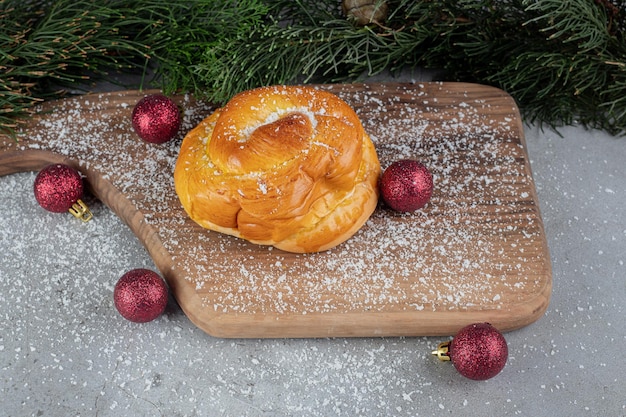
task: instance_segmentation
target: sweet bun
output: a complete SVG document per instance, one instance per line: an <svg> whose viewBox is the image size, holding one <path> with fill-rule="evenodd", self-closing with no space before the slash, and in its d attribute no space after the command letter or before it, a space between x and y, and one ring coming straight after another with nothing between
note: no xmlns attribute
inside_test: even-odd
<svg viewBox="0 0 626 417"><path fill-rule="evenodd" d="M185 210L192 219L205 228L242 238L254 243L273 246L286 251L300 253L325 251L347 240L365 223L376 207L378 199L377 181L380 173L380 165L372 141L363 128L357 115L349 105L333 94L309 87L273 86L246 91L235 96L222 108L217 110L186 135L181 146L174 174L176 191Z"/></svg>

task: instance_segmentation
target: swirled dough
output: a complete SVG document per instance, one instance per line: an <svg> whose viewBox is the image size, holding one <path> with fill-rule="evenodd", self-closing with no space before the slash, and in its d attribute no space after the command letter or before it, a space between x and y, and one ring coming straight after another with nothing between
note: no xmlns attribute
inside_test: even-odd
<svg viewBox="0 0 626 417"><path fill-rule="evenodd" d="M246 91L235 96L222 108L217 110L186 135L181 146L174 174L176 191L185 210L192 219L205 228L242 238L254 243L273 246L286 251L302 253L324 251L346 241L364 224L375 209L378 199L377 184L380 166L374 146L353 109L336 95L310 87L290 86L272 86Z"/></svg>

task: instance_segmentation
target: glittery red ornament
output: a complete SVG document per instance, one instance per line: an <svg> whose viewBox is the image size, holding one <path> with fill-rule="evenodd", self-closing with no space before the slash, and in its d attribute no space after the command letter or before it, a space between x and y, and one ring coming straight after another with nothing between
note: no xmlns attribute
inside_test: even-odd
<svg viewBox="0 0 626 417"><path fill-rule="evenodd" d="M68 211L73 215L85 222L89 221L93 216L90 210L81 199L83 192L83 180L79 173L74 169L67 165L61 164L54 164L46 167L39 172L34 181L34 192L35 198L41 207L51 212L60 213Z"/></svg>
<svg viewBox="0 0 626 417"><path fill-rule="evenodd" d="M388 206L397 211L406 212L412 212L426 205L430 199L433 191L433 178L429 170L421 163L417 161L408 159L394 162L384 171L380 179L379 187L382 198Z"/></svg>
<svg viewBox="0 0 626 417"><path fill-rule="evenodd" d="M141 268L132 270L124 274L119 280L115 286L114 293L114 303L117 310L123 317L132 322L143 323L151 321L155 319L163 313L167 304L168 298L168 290L166 285L159 275L150 270Z"/></svg>
<svg viewBox="0 0 626 417"><path fill-rule="evenodd" d="M500 332L488 323L478 323L469 325L461 329L450 342L441 343L433 354L437 355L441 360L450 360L459 373L470 379L477 380L487 380L497 375L505 366L508 356L508 349L506 340Z"/></svg>
<svg viewBox="0 0 626 417"><path fill-rule="evenodd" d="M36 177L34 183L34 190L35 198L42 208L52 212L59 213L66 212L82 197L83 191L83 181L79 173L71 167L62 164L48 165L40 171Z"/></svg>
<svg viewBox="0 0 626 417"><path fill-rule="evenodd" d="M135 106L132 113L132 124L135 131L144 141L159 144L167 142L175 136L180 128L181 120L180 111L174 102L166 96L159 94L154 94L142 98Z"/></svg>

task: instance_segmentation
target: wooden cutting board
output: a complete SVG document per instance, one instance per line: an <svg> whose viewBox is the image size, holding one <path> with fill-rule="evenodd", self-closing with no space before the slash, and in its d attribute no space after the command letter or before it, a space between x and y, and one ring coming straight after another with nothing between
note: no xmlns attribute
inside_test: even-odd
<svg viewBox="0 0 626 417"><path fill-rule="evenodd" d="M550 259L518 110L510 95L491 87L461 83L426 83L418 84L364 84L320 86L339 95L356 110L375 143L383 169L396 159L417 158L429 167L434 176L435 190L428 206L412 214L395 213L381 204L367 223L351 240L327 252L314 254L291 254L200 228L184 214L175 193L172 174L183 135L212 111L212 105L200 103L187 96L174 97L185 113L180 136L164 145L147 144L137 137L131 127L131 111L140 98L155 91L129 91L88 95L43 104L19 135L19 141L0 136L0 175L39 169L51 163L66 163L81 171L91 191L125 221L147 249L183 310L192 322L211 335L222 337L329 337L451 335L464 325L485 320L505 332L537 321L548 306L552 286Z"/></svg>

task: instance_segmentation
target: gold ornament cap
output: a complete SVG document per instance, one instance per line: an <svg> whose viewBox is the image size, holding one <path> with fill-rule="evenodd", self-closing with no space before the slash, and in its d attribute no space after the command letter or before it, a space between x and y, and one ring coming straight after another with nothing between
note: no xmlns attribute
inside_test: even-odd
<svg viewBox="0 0 626 417"><path fill-rule="evenodd" d="M451 341L446 341L448 342L443 342L439 344L436 350L432 351L433 355L437 356L440 361L451 361L451 359L449 353L449 348Z"/></svg>
<svg viewBox="0 0 626 417"><path fill-rule="evenodd" d="M93 214L85 203L80 199L75 203L71 206L68 211L75 217L79 219L85 223L89 221L93 218Z"/></svg>

